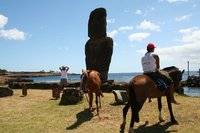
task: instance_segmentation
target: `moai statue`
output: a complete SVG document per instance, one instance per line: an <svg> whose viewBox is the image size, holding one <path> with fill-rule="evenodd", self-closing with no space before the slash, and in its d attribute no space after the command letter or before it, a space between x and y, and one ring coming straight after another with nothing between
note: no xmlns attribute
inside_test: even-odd
<svg viewBox="0 0 200 133"><path fill-rule="evenodd" d="M106 13L106 9L102 8L98 8L94 10L93 10L90 15L88 25L88 37L90 38L87 42L85 46L85 51L86 59L85 57L86 64L86 68L89 70L95 70L99 72L100 73L100 77L103 83L104 82L108 79L108 73L112 55L113 51L113 42L112 38L108 37L107 36L106 29L107 21L106 23L106 18L107 14Z"/></svg>

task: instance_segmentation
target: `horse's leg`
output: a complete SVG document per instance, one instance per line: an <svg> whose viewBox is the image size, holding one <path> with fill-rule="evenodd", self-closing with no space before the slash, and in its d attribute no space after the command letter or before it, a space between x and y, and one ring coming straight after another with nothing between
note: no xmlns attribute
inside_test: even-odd
<svg viewBox="0 0 200 133"><path fill-rule="evenodd" d="M99 106L101 109L101 101L100 96L98 96L99 98Z"/></svg>
<svg viewBox="0 0 200 133"><path fill-rule="evenodd" d="M134 110L134 108L131 104L131 121L130 122L129 133L134 133L134 127L133 129L135 120L134 117L137 115L134 115L134 113L137 114L139 113L135 111L137 110Z"/></svg>
<svg viewBox="0 0 200 133"><path fill-rule="evenodd" d="M175 118L173 114L172 108L171 99L170 95L168 95L166 96L167 100L168 108L170 113L171 121L172 123L177 124L178 124L178 123Z"/></svg>
<svg viewBox="0 0 200 133"><path fill-rule="evenodd" d="M128 110L129 109L131 105L130 106L130 102L129 100L123 109L123 122L120 127L121 131L124 131L126 123L126 117Z"/></svg>
<svg viewBox="0 0 200 133"><path fill-rule="evenodd" d="M89 91L88 93L89 97L89 109L92 110L92 106L93 98L93 93Z"/></svg>
<svg viewBox="0 0 200 133"><path fill-rule="evenodd" d="M131 112L132 112L131 116L131 120L129 130L130 133L134 133L134 127L133 129L134 125L134 122L139 122L140 121L139 118L139 112L143 106L143 105L145 101L140 103L136 101L133 101L131 104Z"/></svg>
<svg viewBox="0 0 200 133"><path fill-rule="evenodd" d="M173 85L170 85L169 90L170 97L171 99L171 103L178 104L176 105L181 104L177 102L174 97L174 89L175 89Z"/></svg>
<svg viewBox="0 0 200 133"><path fill-rule="evenodd" d="M99 90L98 96L99 100L99 106L101 109L101 101L100 97L102 96L103 98L103 95L100 89L101 89L99 86L98 90Z"/></svg>
<svg viewBox="0 0 200 133"><path fill-rule="evenodd" d="M98 116L99 114L98 101L98 97L100 97L96 94L98 93L95 93L96 101L94 102L96 102L97 114Z"/></svg>
<svg viewBox="0 0 200 133"><path fill-rule="evenodd" d="M161 97L158 97L157 99L158 103L159 115L159 120L160 122L164 122L164 120L161 113L162 105L161 101Z"/></svg>

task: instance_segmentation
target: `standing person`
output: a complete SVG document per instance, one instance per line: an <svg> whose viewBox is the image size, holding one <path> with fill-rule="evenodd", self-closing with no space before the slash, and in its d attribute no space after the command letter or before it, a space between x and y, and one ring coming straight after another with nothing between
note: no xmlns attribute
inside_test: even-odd
<svg viewBox="0 0 200 133"><path fill-rule="evenodd" d="M67 73L69 69L69 67L65 66L63 66L59 68L61 72L60 86L60 90L63 90L65 85L67 85L68 79Z"/></svg>
<svg viewBox="0 0 200 133"><path fill-rule="evenodd" d="M153 43L149 43L147 46L147 51L144 56L143 56L141 60L144 74L150 77L151 78L155 81L158 77L164 81L169 87L173 87L173 81L169 75L167 75L169 74L163 71L160 71L160 60L158 55L154 53L154 51L156 47ZM177 105L177 103L174 98L173 93L169 95L171 95L171 101L172 103L176 103Z"/></svg>

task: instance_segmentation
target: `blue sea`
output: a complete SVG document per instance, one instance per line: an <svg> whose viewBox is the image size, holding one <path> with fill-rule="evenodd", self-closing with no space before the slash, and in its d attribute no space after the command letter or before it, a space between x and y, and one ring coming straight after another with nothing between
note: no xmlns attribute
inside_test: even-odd
<svg viewBox="0 0 200 133"><path fill-rule="evenodd" d="M135 73L109 73L108 75L108 79L110 80L114 80L116 82L127 82L133 77L137 75L142 74L143 73L139 73L133 72ZM36 77L30 78L35 82L59 82L60 80L60 76L49 76L47 77ZM191 96L200 96L200 88L198 87L184 87L184 94ZM76 82L80 81L80 76L79 74L77 75L68 75L68 78L69 82ZM192 75L196 76L199 76L199 73L197 72L193 71L189 73L190 77ZM188 74L186 71L183 75L183 81L187 79L188 75Z"/></svg>

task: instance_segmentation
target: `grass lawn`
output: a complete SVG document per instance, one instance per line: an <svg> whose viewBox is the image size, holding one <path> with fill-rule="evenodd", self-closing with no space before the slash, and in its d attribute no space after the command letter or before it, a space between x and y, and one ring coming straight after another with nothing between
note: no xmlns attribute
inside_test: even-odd
<svg viewBox="0 0 200 133"><path fill-rule="evenodd" d="M111 93L104 93L104 97L102 99L102 107L100 110L100 117L96 116L96 110L91 113L87 110L88 106L85 96L82 102L76 105L72 105L62 106L59 105L60 99L56 100L52 100L52 90L33 90L29 89L26 97L21 97L21 90L14 90L14 95L9 97L0 98L0 133L119 133L119 128L122 121L122 110L125 105L114 105L114 95ZM170 119L165 97L163 97L163 108L162 112L165 122L159 123L158 117L157 100L153 98L151 103L146 102L140 112L140 122L135 124L135 133L163 133L167 132L188 133L196 133L200 131L200 97L190 97L175 95L176 100L181 104L179 105L174 105L173 103L173 108L175 117L179 123L178 125L173 125L170 123ZM127 132L130 120L130 109L127 117L127 121L126 132ZM148 121L147 125L144 124Z"/></svg>

